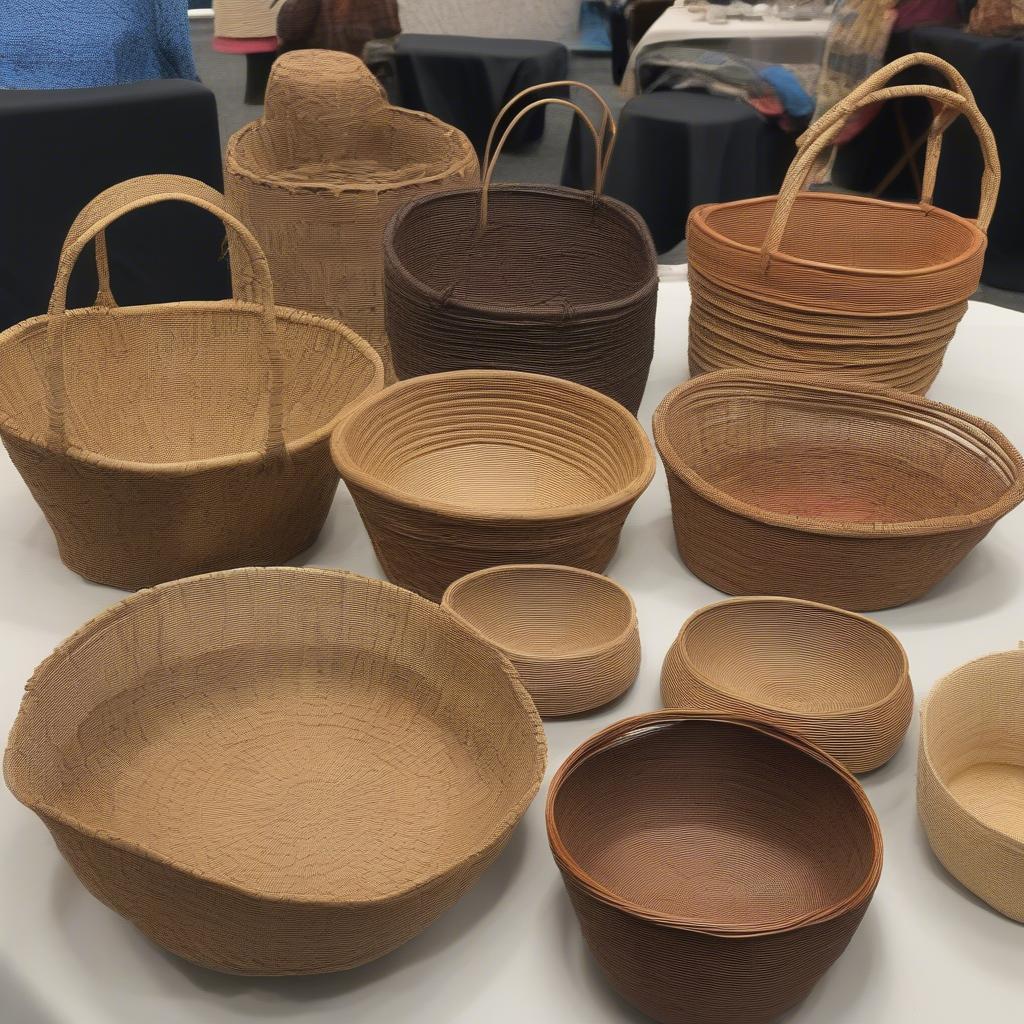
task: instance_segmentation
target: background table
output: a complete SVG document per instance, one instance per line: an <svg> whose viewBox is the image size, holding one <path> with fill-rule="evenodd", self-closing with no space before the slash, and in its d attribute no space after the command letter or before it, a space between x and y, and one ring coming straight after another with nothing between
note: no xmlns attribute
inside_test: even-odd
<svg viewBox="0 0 1024 1024"><path fill-rule="evenodd" d="M610 993L589 958L546 844L543 817L546 783L504 853L473 890L425 933L382 960L350 973L317 978L268 980L224 976L194 967L162 951L85 891L59 856L43 824L4 790L0 798L0 1018L7 1024L232 1024L286 1021L290 1024L522 1024L639 1024L646 1021ZM1020 1020L1024 928L992 912L959 887L932 858L917 820L914 795L917 715L906 743L892 763L863 780L885 830L886 862L877 896L849 950L786 1024L1009 1023ZM61 566L42 516L6 458L0 457L0 650L0 727L5 733L16 714L25 680L56 643L123 594L83 582ZM1024 509L999 525L957 571L922 601L876 616L906 644L918 699L949 669L988 652L1012 648L1024 635ZM689 575L675 554L664 475L659 473L628 519L611 572L636 598L645 652L640 679L620 702L595 714L545 724L550 749L548 777L574 746L605 724L658 706L661 659L687 615L721 596ZM991 418L1019 445L1024 444L1022 314L974 303L964 320L932 395ZM640 419L647 428L658 400L684 376L688 293L684 283L662 286L655 363ZM343 486L321 539L306 561L379 575L366 534Z"/></svg>

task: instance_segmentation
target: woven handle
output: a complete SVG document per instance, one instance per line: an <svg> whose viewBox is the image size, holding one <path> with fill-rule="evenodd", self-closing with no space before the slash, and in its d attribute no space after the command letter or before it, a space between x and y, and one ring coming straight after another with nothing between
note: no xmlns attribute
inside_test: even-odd
<svg viewBox="0 0 1024 1024"><path fill-rule="evenodd" d="M178 175L151 175L131 179L107 189L87 204L73 222L61 251L48 311L47 331L51 355L49 373L50 395L49 415L51 436L61 451L67 451L65 416L66 394L64 375L64 333L68 320L66 309L68 281L82 251L91 239L95 239L99 289L96 305L109 308L117 307L111 291L105 230L109 225L131 211L167 201L185 202L210 212L224 223L232 243L232 273L235 295L262 306L262 338L269 365L270 387L265 452L270 455L282 454L285 448L283 433L283 369L275 341L276 319L272 281L268 262L257 241L247 228L226 210L224 196L202 182Z"/></svg>

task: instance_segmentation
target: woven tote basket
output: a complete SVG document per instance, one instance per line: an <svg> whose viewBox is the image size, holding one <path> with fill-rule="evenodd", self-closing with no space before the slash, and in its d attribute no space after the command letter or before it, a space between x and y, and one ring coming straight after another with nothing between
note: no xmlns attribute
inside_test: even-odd
<svg viewBox="0 0 1024 1024"><path fill-rule="evenodd" d="M520 111L485 158L483 189L459 189L417 200L396 213L384 236L387 326L398 378L478 367L542 373L574 381L604 393L636 414L643 396L653 354L658 279L656 255L646 225L634 209L600 194L610 146L602 153L604 137L615 129L606 105L601 133L579 108L565 100L551 97L530 103ZM503 146L520 119L544 104L563 105L576 112L595 139L597 176L594 193L543 185L494 185L491 180ZM506 112L532 89L516 97L499 115L495 130ZM545 83L543 89L580 83Z"/></svg>
<svg viewBox="0 0 1024 1024"><path fill-rule="evenodd" d="M685 564L697 577L726 594L790 596L863 612L896 606L919 598L948 574L1003 516L1024 501L1024 460L1003 434L984 420L916 395L834 376L788 377L779 373L727 370L694 378L669 393L654 414L654 434L667 474L677 546Z"/></svg>
<svg viewBox="0 0 1024 1024"><path fill-rule="evenodd" d="M549 842L590 950L610 984L637 1009L665 1024L768 1024L803 999L847 946L867 909L881 873L883 836L862 787L835 760L805 741L762 723L682 711L662 711L627 719L604 730L580 746L557 772L548 790L547 823Z"/></svg>
<svg viewBox="0 0 1024 1024"><path fill-rule="evenodd" d="M948 344L980 279L986 244L985 231L992 217L1001 176L994 138L962 76L948 63L926 53L905 56L875 73L806 131L779 195L694 208L687 229L692 295L689 336L691 374L734 367L839 374L924 394L938 374ZM920 203L901 204L832 192L804 191L806 182L853 112L888 99L927 97L937 109L929 137ZM978 218L975 222L933 207L932 200L943 132L960 113L966 116L980 141L984 162ZM927 85L886 86L892 77L917 64L940 70L948 80L950 89Z"/></svg>
<svg viewBox="0 0 1024 1024"><path fill-rule="evenodd" d="M545 764L545 736L531 700L509 662L438 606L378 580L320 568L239 569L177 581L134 595L83 626L37 669L29 684L4 757L5 780L15 796L44 820L61 852L87 889L165 948L191 961L223 972L251 975L315 974L351 968L382 956L419 933L469 889L500 852L539 787Z"/></svg>
<svg viewBox="0 0 1024 1024"><path fill-rule="evenodd" d="M472 573L450 585L440 603L502 652L518 671L541 716L547 718L576 714L598 708L621 696L636 681L641 661L640 639L634 603L628 592L607 577L567 566L537 564L500 566Z"/></svg>
<svg viewBox="0 0 1024 1024"><path fill-rule="evenodd" d="M918 773L918 810L932 849L945 868L967 888L1001 913L1024 924L1024 648L983 657L960 667L938 682L923 704Z"/></svg>
<svg viewBox="0 0 1024 1024"><path fill-rule="evenodd" d="M631 507L651 481L655 467L654 453L643 429L622 406L596 391L554 377L483 369L430 375L395 384L359 407L338 426L330 443L334 460L353 497L386 575L395 582L439 602L450 583L473 571L498 565L542 562L602 572L617 549L620 532Z"/></svg>
<svg viewBox="0 0 1024 1024"><path fill-rule="evenodd" d="M892 633L866 617L824 605L784 598L756 597L732 599L702 608L687 620L665 658L660 681L665 706L763 720L808 739L855 773L871 771L886 763L901 746L913 713L913 694L905 650Z"/></svg>
<svg viewBox="0 0 1024 1024"><path fill-rule="evenodd" d="M65 565L92 581L130 590L203 571L288 561L314 542L328 513L338 482L330 460L327 435L346 407L382 389L382 366L371 346L341 324L275 305L269 269L255 238L223 208L223 197L202 183L171 175L137 178L111 188L89 203L73 224L63 248L48 314L18 324L0 335L0 434L12 459L50 523ZM224 220L231 238L236 299L212 302L186 302L119 308L110 291L104 229L130 211L164 201L188 202ZM94 307L65 310L67 283L78 256L91 239L95 239L100 290Z"/></svg>
<svg viewBox="0 0 1024 1024"><path fill-rule="evenodd" d="M362 61L347 53L319 50L298 50L284 54L274 63L267 88L265 116L235 132L228 144L225 159L225 190L240 219L250 227L268 255L279 300L287 305L341 320L369 341L384 361L387 383L394 380L384 323L382 234L391 215L409 201L447 188L477 184L480 172L475 152L463 133L429 115L390 106L380 86Z"/></svg>

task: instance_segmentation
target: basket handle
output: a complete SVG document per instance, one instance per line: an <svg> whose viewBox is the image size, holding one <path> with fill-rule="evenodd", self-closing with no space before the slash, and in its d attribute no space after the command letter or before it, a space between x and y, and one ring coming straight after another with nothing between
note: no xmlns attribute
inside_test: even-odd
<svg viewBox="0 0 1024 1024"><path fill-rule="evenodd" d="M108 188L90 201L76 217L62 246L47 315L47 331L51 355L49 371L49 419L51 436L61 451L67 451L65 413L64 338L68 281L83 249L94 238L99 289L95 305L110 308L117 307L111 291L105 228L131 211L167 201L183 201L211 213L223 222L231 239L233 293L244 301L252 301L262 307L262 338L269 365L270 382L265 453L271 456L282 456L285 450L283 431L283 368L276 342L276 316L270 267L262 250L251 232L226 209L225 197L208 185L183 176L162 174L137 177Z"/></svg>

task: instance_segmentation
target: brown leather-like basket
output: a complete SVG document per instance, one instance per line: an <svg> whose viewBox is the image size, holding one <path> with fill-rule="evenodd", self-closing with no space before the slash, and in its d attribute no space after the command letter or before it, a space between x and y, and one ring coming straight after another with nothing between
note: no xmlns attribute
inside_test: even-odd
<svg viewBox="0 0 1024 1024"><path fill-rule="evenodd" d="M243 569L185 579L136 594L87 623L39 666L28 685L3 763L6 782L16 797L42 818L68 862L87 889L166 949L208 968L244 975L314 974L351 968L378 958L419 933L472 886L500 852L538 789L545 766L545 736L531 699L509 662L440 607L383 582L331 569Z"/></svg>
<svg viewBox="0 0 1024 1024"><path fill-rule="evenodd" d="M662 711L627 719L608 728L578 747L557 772L547 792L547 825L551 848L590 949L610 984L634 1006L663 1024L767 1024L803 999L848 945L867 908L881 873L883 836L862 787L838 763L806 741L762 723L682 711Z"/></svg>
<svg viewBox="0 0 1024 1024"><path fill-rule="evenodd" d="M688 569L711 586L731 595L768 594L800 598L860 611L894 607L922 596L952 570L1001 518L1024 500L1024 459L1002 433L984 420L916 395L832 376L788 377L778 373L732 370L699 376L669 392L654 414L654 436L666 468L678 549Z"/></svg>
<svg viewBox="0 0 1024 1024"><path fill-rule="evenodd" d="M108 189L87 205L72 226L62 250L48 315L21 322L0 335L0 434L13 461L49 521L65 565L92 581L130 590L218 568L282 563L298 555L317 538L339 483L329 457L328 436L345 408L382 388L381 360L367 343L342 324L275 305L269 266L252 233L224 209L224 197L205 184L178 176L158 175L134 179ZM236 297L230 301L169 303L119 308L110 290L104 229L130 211L164 201L188 202L213 214L227 224ZM93 307L65 310L67 283L81 250L95 238L100 290Z"/></svg>
<svg viewBox="0 0 1024 1024"><path fill-rule="evenodd" d="M334 460L353 497L385 573L395 582L437 601L454 580L479 569L497 565L544 562L602 572L617 549L620 532L631 507L653 478L655 457L644 430L622 406L596 391L554 377L495 370L478 370L428 375L395 384L359 407L338 426L330 442Z"/></svg>
<svg viewBox="0 0 1024 1024"><path fill-rule="evenodd" d="M839 374L924 394L939 372L947 346L980 279L989 225L999 189L1000 167L994 138L961 74L936 56L920 53L903 57L875 73L807 130L778 196L701 206L691 211L687 230L692 296L689 337L691 374L736 367ZM833 192L803 191L807 180L852 113L883 100L927 97L937 108L928 144L920 203L902 204ZM975 222L931 205L944 130L963 113L979 138L984 161L979 212ZM928 85L885 86L895 75L918 64L937 69L947 77L950 90Z"/></svg>
<svg viewBox="0 0 1024 1024"><path fill-rule="evenodd" d="M734 598L699 609L687 620L666 656L660 680L665 706L764 720L810 740L854 773L872 771L888 761L901 746L912 716L914 698L905 650L892 633L866 617L825 605L777 597Z"/></svg>

